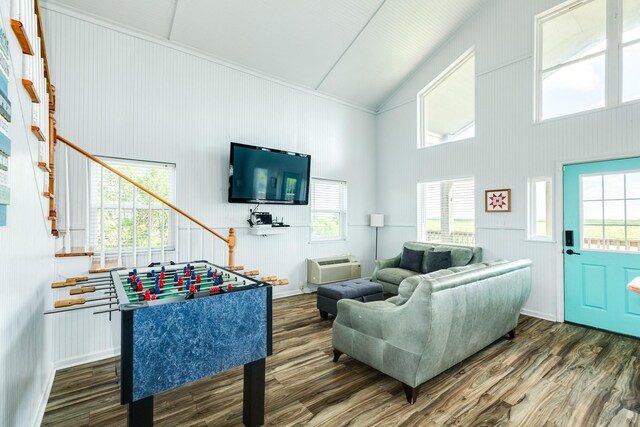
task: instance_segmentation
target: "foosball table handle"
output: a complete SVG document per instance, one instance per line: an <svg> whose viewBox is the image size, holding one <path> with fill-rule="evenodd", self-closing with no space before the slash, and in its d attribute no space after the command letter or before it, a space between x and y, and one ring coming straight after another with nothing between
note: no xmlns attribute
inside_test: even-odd
<svg viewBox="0 0 640 427"><path fill-rule="evenodd" d="M86 300L85 298L79 298L77 299L58 300L54 303L54 307L57 308L69 307L69 306L85 304Z"/></svg>
<svg viewBox="0 0 640 427"><path fill-rule="evenodd" d="M64 282L60 282L52 283L51 286L53 289L74 286L76 285L76 282L72 281L66 281Z"/></svg>
<svg viewBox="0 0 640 427"><path fill-rule="evenodd" d="M89 278L85 276L83 277L79 277L69 278L65 281L68 282L75 282L73 283L80 282L85 282L89 280Z"/></svg>
<svg viewBox="0 0 640 427"><path fill-rule="evenodd" d="M95 286L91 286L89 287L79 288L70 290L70 295L75 295L87 293L95 292L96 289Z"/></svg>

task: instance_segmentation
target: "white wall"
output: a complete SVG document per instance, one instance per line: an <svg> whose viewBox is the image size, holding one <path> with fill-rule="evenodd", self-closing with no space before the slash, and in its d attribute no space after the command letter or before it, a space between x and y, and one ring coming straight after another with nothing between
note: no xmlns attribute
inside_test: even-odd
<svg viewBox="0 0 640 427"><path fill-rule="evenodd" d="M50 305L49 286L54 276L53 258L55 241L50 236L50 223L47 219L49 201L42 196L44 173L34 165L38 160L38 144L30 130L31 121L31 103L20 82L22 74L22 53L9 26L10 4L9 0L1 0L0 5L0 19L9 39L13 67L9 83L9 94L12 104L12 120L10 127L12 146L9 169L10 173L11 203L8 210L7 227L0 227L0 293L3 297L0 313L0 426L28 426L38 424L46 403L47 391L53 379L53 370L50 346L50 329L42 312Z"/></svg>
<svg viewBox="0 0 640 427"><path fill-rule="evenodd" d="M60 134L94 154L175 163L177 178L177 205L223 235L233 226L237 234L236 264L290 280L290 285L275 287L274 296L298 293L306 280L306 258L352 253L362 259L363 275L373 271L374 232L368 225L368 216L375 208L375 114L215 62L205 57L132 32L46 5L44 20L51 73L56 86L58 130ZM334 243L309 243L309 206L261 206L276 216L284 218L291 228L281 235L262 237L249 235L247 220L251 205L227 203L229 147L231 141L284 149L310 154L312 158L312 176L348 181L348 240ZM55 348L55 360L57 365L63 365L83 354L98 354L111 348L110 336L104 329L96 329L91 339ZM71 229L84 229L84 197L76 197L84 191L84 171L81 165L72 171ZM227 263L225 243L217 243L212 257L210 241L206 241L204 257L220 264ZM193 233L193 246L199 248L200 233ZM61 320L55 330L63 330L68 320ZM200 250L194 250L191 259L201 259Z"/></svg>
<svg viewBox="0 0 640 427"><path fill-rule="evenodd" d="M442 46L421 65L382 107L376 123L378 202L378 210L388 215L389 226L382 229L382 256L392 256L398 252L403 241L416 238L416 182L474 176L476 185L476 244L484 248L484 259L503 258L507 259L528 258L533 259L533 288L525 309L531 314L551 319L562 318L562 269L561 246L562 238L561 207L556 201L555 244L526 241L526 208L527 178L539 176L553 176L557 200L561 193L562 180L561 165L577 161L626 157L640 154L640 102L533 124L533 88L534 16L561 2L554 0L535 1L525 0L496 0L486 4L474 18L467 22ZM416 94L472 45L476 50L476 137L470 140L417 150ZM512 213L488 214L484 212L484 189L512 188Z"/></svg>

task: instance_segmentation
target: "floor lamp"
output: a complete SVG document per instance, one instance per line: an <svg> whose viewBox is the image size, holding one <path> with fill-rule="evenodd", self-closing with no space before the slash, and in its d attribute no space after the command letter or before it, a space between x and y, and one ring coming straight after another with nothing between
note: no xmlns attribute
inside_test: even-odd
<svg viewBox="0 0 640 427"><path fill-rule="evenodd" d="M384 214L370 214L370 226L375 228L376 232L375 256L375 259L377 259L378 236L378 228L379 228L384 226Z"/></svg>

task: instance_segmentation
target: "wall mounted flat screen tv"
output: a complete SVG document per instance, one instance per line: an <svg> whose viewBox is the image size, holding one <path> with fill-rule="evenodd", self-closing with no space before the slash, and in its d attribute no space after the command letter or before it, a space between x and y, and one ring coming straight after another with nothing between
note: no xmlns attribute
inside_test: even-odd
<svg viewBox="0 0 640 427"><path fill-rule="evenodd" d="M307 205L308 201L311 157L309 155L232 142L230 149L230 171L228 201L232 203L246 203Z"/></svg>

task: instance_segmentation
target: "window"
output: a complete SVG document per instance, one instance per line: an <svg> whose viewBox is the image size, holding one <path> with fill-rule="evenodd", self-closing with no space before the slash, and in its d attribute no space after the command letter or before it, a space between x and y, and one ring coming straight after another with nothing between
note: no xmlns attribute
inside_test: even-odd
<svg viewBox="0 0 640 427"><path fill-rule="evenodd" d="M474 51L470 50L463 55L446 70L419 93L417 101L419 122L418 137L418 148L426 147L442 143L470 138L475 136L475 58Z"/></svg>
<svg viewBox="0 0 640 427"><path fill-rule="evenodd" d="M625 173L615 173L596 175L580 175L581 195L581 206L582 249L595 249L628 252L640 252L640 171L630 171Z"/></svg>
<svg viewBox="0 0 640 427"><path fill-rule="evenodd" d="M622 49L622 102L638 99L640 99L640 68L640 1L636 0L624 0L623 5Z"/></svg>
<svg viewBox="0 0 640 427"><path fill-rule="evenodd" d="M90 222L90 234L92 245L97 252L131 251L135 248L140 249L173 249L175 232L175 216L171 210L158 201L94 162L91 169ZM107 158L101 158L105 163L126 175L173 204L175 200L175 165L159 163Z"/></svg>
<svg viewBox="0 0 640 427"><path fill-rule="evenodd" d="M537 75L536 118L542 120L613 105L640 98L640 83L636 77L640 72L640 2L636 0L581 0L568 2L544 14L537 18ZM622 13L622 25L618 25L617 18ZM622 4L622 11L618 10Z"/></svg>
<svg viewBox="0 0 640 427"><path fill-rule="evenodd" d="M529 229L529 238L532 240L544 240L548 241L552 240L552 180L548 177L542 178L533 178L529 180L529 213L528 217Z"/></svg>
<svg viewBox="0 0 640 427"><path fill-rule="evenodd" d="M324 179L312 178L311 183L311 241L321 241L342 240L346 239L347 193L347 183L343 181L328 180Z"/></svg>
<svg viewBox="0 0 640 427"><path fill-rule="evenodd" d="M417 238L419 241L453 243L460 244L475 244L475 192L474 179L455 180L419 183L417 187L418 209L417 215L418 221L418 234Z"/></svg>

